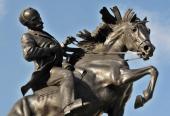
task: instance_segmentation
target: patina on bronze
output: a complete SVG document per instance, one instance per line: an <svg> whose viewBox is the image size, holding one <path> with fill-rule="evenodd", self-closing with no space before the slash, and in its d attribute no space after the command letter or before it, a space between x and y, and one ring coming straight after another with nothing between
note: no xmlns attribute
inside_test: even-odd
<svg viewBox="0 0 170 116"><path fill-rule="evenodd" d="M86 30L80 32L76 35L84 40L78 41L73 37L68 37L67 43L69 43L73 41L76 42L79 48L70 48L65 45L64 49L71 50L74 54L66 55L68 63L74 65L74 72L72 69L74 76L75 98L81 98L83 102L83 107L78 107L68 115L72 116L99 116L104 112L108 114L108 116L123 116L126 103L131 95L132 91L133 82L137 81L146 75L149 74L151 77L148 87L144 90L143 95L137 95L135 103L135 108L138 108L142 106L149 100L152 98L156 82L158 75L158 71L154 66L150 66L142 68L136 69L130 69L128 63L124 58L126 52L131 51L136 52L139 56L145 60L147 60L152 56L155 49L149 38L150 34L150 29L146 27L147 19L145 18L142 20L138 18L132 9L128 9L123 17L121 15L118 8L116 6L110 9L115 16L111 15L107 8L103 7L100 12L102 16L103 23L92 33ZM60 89L60 85L51 85L36 91L33 95L26 96L18 101L14 106L8 116L30 116L34 115L36 116L40 115L53 116L60 116L64 115L62 109L62 100L65 96L63 98ZM59 78L56 75L55 78ZM77 103L73 104L76 106Z"/></svg>

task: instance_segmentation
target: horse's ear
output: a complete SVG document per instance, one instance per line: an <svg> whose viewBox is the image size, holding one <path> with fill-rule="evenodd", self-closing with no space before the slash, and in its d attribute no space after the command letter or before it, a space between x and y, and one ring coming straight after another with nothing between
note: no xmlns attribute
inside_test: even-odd
<svg viewBox="0 0 170 116"><path fill-rule="evenodd" d="M130 20L130 22L136 22L134 21L139 20L136 15L135 13Z"/></svg>
<svg viewBox="0 0 170 116"><path fill-rule="evenodd" d="M146 16L143 20L143 21L147 21L147 17Z"/></svg>
<svg viewBox="0 0 170 116"><path fill-rule="evenodd" d="M144 23L150 22L146 19L148 18L146 16L143 20Z"/></svg>
<svg viewBox="0 0 170 116"><path fill-rule="evenodd" d="M116 22L116 21L115 17L110 14L106 7L104 7L100 10L100 14L101 12L103 22L105 22L107 24L115 24Z"/></svg>
<svg viewBox="0 0 170 116"><path fill-rule="evenodd" d="M120 23L122 21L122 17L119 10L117 6L113 6L115 7L111 8L111 11L114 13L117 23Z"/></svg>

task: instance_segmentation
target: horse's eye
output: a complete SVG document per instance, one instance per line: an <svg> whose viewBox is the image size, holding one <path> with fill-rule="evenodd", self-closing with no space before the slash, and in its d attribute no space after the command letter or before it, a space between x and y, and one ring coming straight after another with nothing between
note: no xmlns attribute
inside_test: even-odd
<svg viewBox="0 0 170 116"><path fill-rule="evenodd" d="M137 30L137 28L135 27L131 30L134 32L138 31Z"/></svg>

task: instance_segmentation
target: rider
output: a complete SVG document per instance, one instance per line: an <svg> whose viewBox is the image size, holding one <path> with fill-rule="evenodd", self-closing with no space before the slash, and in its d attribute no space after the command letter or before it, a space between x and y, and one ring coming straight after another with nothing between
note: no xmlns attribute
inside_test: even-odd
<svg viewBox="0 0 170 116"><path fill-rule="evenodd" d="M43 30L43 23L39 14L38 11L32 8L27 8L21 12L19 19L21 23L22 24L28 28L28 32L24 33L21 39L21 41L23 52L24 58L28 61L33 61L35 65L35 70L32 75L32 79L25 85L21 88L23 95L31 88L35 91L40 89L46 86L55 85L60 85L61 90L61 94L63 97L63 103L62 107L64 111L65 114L70 113L74 108L75 103L78 103L80 108L82 106L82 102L81 99L74 100L74 87L73 76L72 72L63 68L62 67L63 55L64 51L58 41L52 36L48 33ZM58 78L51 79L52 75L56 77Z"/></svg>

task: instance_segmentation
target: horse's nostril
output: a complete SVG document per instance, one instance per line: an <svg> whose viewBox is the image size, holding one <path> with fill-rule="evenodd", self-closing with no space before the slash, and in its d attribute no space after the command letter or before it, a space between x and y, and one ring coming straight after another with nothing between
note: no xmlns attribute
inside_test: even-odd
<svg viewBox="0 0 170 116"><path fill-rule="evenodd" d="M145 52L146 51L150 48L146 45L144 47Z"/></svg>

